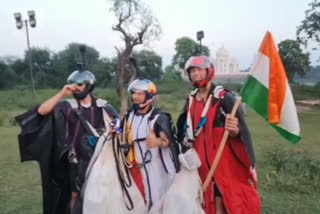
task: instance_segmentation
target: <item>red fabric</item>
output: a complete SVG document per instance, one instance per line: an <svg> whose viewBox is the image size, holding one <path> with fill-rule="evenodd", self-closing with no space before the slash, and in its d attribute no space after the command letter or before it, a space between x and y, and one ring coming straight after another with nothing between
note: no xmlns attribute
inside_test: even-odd
<svg viewBox="0 0 320 214"><path fill-rule="evenodd" d="M140 169L140 167L132 167L134 168L130 168L130 170L131 176L132 176L135 183L140 192L143 197L145 204L146 202L145 194L144 190L144 186L142 177ZM136 164L135 162L134 165Z"/></svg>
<svg viewBox="0 0 320 214"><path fill-rule="evenodd" d="M222 195L222 198L228 214L260 214L260 202L259 197L256 191L249 181L251 177L249 168L250 164L244 145L239 138L231 138L229 137L214 175L214 179ZM219 103L218 103L210 107L207 114L207 121L202 131L196 140L194 146L200 158L202 164L198 170L202 182L204 182L212 164L216 153L219 147L224 131L224 127L214 127L214 119L215 119ZM215 214L215 199L212 181L204 194L204 209L206 214ZM194 128L199 123L202 111L204 107L205 103L194 99L191 109L191 115Z"/></svg>

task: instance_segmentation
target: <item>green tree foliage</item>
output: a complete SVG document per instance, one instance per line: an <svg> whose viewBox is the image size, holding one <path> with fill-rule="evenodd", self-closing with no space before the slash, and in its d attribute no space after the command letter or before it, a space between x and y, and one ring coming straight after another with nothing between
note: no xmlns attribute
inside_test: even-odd
<svg viewBox="0 0 320 214"><path fill-rule="evenodd" d="M35 82L35 87L37 88L41 88L54 87L54 86L51 81L51 80L55 78L55 76L53 72L52 63L52 53L49 49L45 48L39 48L35 47L31 49L32 58L33 74ZM24 63L27 67L27 70L24 70L23 76L25 81L26 80L30 81L29 59L29 52L25 52Z"/></svg>
<svg viewBox="0 0 320 214"><path fill-rule="evenodd" d="M181 75L181 74L177 69L176 70L174 66L170 65L169 65L165 67L164 70L163 80L166 81L172 81L170 80L174 81L179 80L179 81L182 80Z"/></svg>
<svg viewBox="0 0 320 214"><path fill-rule="evenodd" d="M70 43L65 49L59 52L53 56L53 62L54 72L57 76L55 86L60 87L66 83L67 77L74 71L78 69L76 64L82 62L82 58L80 48L84 44L74 43ZM86 69L90 70L96 77L98 86L106 86L108 81L110 81L112 72L114 72L114 67L109 59L105 58L100 59L98 51L92 47L85 45L85 61Z"/></svg>
<svg viewBox="0 0 320 214"><path fill-rule="evenodd" d="M305 75L310 69L310 64L309 53L303 53L303 52L298 43L296 40L284 40L278 44L280 56L285 68L289 82L292 82L294 75L297 74L301 76Z"/></svg>
<svg viewBox="0 0 320 214"><path fill-rule="evenodd" d="M0 89L6 89L13 88L16 84L17 83L19 78L12 68L5 63L0 61Z"/></svg>
<svg viewBox="0 0 320 214"><path fill-rule="evenodd" d="M302 21L300 26L298 26L297 31L297 38L298 42L303 44L307 46L309 40L313 40L319 43L320 43L320 1L318 0L313 0L313 2L309 4L310 8L309 9L305 11L305 19Z"/></svg>
<svg viewBox="0 0 320 214"><path fill-rule="evenodd" d="M140 74L143 78L146 78L154 80L158 80L162 77L163 73L162 68L162 60L161 56L157 55L155 52L147 50L142 50L133 54L133 57L137 60Z"/></svg>
<svg viewBox="0 0 320 214"><path fill-rule="evenodd" d="M78 63L82 63L82 59L81 55L80 48L82 44L76 43L70 43L65 49L61 51L54 55L53 60L55 71L59 79L60 84L64 84L66 81L68 76L74 71L78 69L77 64ZM85 55L85 61L86 67L90 70L91 66L98 62L99 57L99 53L93 48L85 45L86 50Z"/></svg>
<svg viewBox="0 0 320 214"><path fill-rule="evenodd" d="M189 58L195 54L195 51L198 46L198 43L192 39L188 37L183 37L178 39L177 39L175 43L175 54L172 61L172 66L174 66L178 68L183 68L186 62ZM202 54L208 56L210 55L210 51L208 47L206 46L202 46Z"/></svg>
<svg viewBox="0 0 320 214"><path fill-rule="evenodd" d="M81 44L75 43L70 43L64 50L54 53L48 49L44 48L31 48L33 72L36 88L61 88L66 82L67 78L73 71L78 69L77 63L82 61L80 49ZM2 61L0 74L1 84L0 88L2 89L19 85L31 85L30 79L29 58L29 54L27 51L23 59L16 59L9 62ZM88 46L86 46L85 60L86 68L95 74L97 81L97 86L104 87L108 86L113 76L115 76L116 64L116 59L100 58L99 56L99 52L93 48Z"/></svg>
<svg viewBox="0 0 320 214"><path fill-rule="evenodd" d="M7 65L11 67L11 68L19 77L16 83L17 84L25 85L30 84L31 84L30 79L30 73L28 64L27 63L26 64L24 59L18 59L16 60L10 64Z"/></svg>

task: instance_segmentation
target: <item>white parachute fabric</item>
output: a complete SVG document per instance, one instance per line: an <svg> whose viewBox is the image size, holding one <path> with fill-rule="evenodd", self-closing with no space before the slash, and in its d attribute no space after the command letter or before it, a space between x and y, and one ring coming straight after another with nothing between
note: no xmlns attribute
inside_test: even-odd
<svg viewBox="0 0 320 214"><path fill-rule="evenodd" d="M163 202L163 214L174 214L178 213L189 214L204 214L201 203L201 184L197 169L193 170L187 170L183 166L178 174L177 174L173 183L166 195L165 199Z"/></svg>
<svg viewBox="0 0 320 214"><path fill-rule="evenodd" d="M201 164L199 157L194 149L190 149L185 153L179 155L179 159L181 166L180 172L176 175L174 180L170 188L164 197L162 214L173 214L177 213L192 214L204 214L201 204L202 200L201 181L198 172L198 168Z"/></svg>
<svg viewBox="0 0 320 214"><path fill-rule="evenodd" d="M130 210L127 209L126 204L129 205L127 198L123 194L118 175L115 155L113 151L112 136L108 135L106 136L101 136L99 140L91 162L90 163L87 172L83 192L83 214L89 214L93 213L98 214L114 213L121 214L174 214L178 213L191 214L204 214L201 204L201 183L197 169L201 164L197 154L192 148L184 154L180 154L179 158L181 165L181 169L179 173L174 176L173 181L168 190L159 200L155 202L149 212L143 198L131 176L132 185L127 189L132 200L134 208ZM121 158L117 157L120 169L124 175L125 173L124 165L121 162Z"/></svg>
<svg viewBox="0 0 320 214"><path fill-rule="evenodd" d="M99 156L95 162L88 177L86 186L84 191L83 208L83 214L104 214L108 213L127 214L141 214L146 213L146 208L142 197L132 178L132 186L128 190L133 202L134 206L134 210L128 210L126 206L127 201L125 201L118 177L117 169L114 155L112 145L112 139L107 139L103 147Z"/></svg>
<svg viewBox="0 0 320 214"><path fill-rule="evenodd" d="M179 154L179 161L182 167L186 168L185 169L193 171L193 170L197 169L201 166L201 162L199 157L195 149L191 148L184 153L183 154Z"/></svg>
<svg viewBox="0 0 320 214"><path fill-rule="evenodd" d="M201 205L201 184L197 169L198 168L188 169L182 165L180 172L174 176L174 180L168 191L163 196L160 201L155 202L153 207L148 211L143 199L132 178L132 186L128 188L129 193L134 205L134 210L128 210L126 206L127 200L124 198L118 177L116 164L111 139L107 139L99 155L92 168L87 180L86 187L84 191L83 210L83 214L89 214L93 213L98 214L112 213L123 214L175 214L179 213L190 214L204 214ZM188 153L190 160L190 155L191 153L196 155L198 154L192 152ZM196 157L191 159L196 160ZM121 170L124 170L122 166Z"/></svg>

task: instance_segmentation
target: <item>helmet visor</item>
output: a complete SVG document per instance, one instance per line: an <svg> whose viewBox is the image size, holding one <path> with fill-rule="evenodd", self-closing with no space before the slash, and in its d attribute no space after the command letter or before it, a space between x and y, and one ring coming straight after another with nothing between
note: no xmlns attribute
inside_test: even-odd
<svg viewBox="0 0 320 214"><path fill-rule="evenodd" d="M153 95L156 93L156 88L153 82L147 79L138 79L136 80L135 80L130 84L128 88L128 92L144 91Z"/></svg>
<svg viewBox="0 0 320 214"><path fill-rule="evenodd" d="M95 77L91 72L87 71L79 72L80 71L75 71L68 77L67 82L70 84L75 84L79 86L83 85L88 83L93 84L95 83Z"/></svg>

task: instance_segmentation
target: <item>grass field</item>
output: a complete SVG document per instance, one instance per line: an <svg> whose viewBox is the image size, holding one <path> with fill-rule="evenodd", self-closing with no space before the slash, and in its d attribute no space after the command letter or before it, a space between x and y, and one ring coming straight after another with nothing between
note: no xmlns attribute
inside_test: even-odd
<svg viewBox="0 0 320 214"><path fill-rule="evenodd" d="M297 213L316 214L320 214L320 109L313 109L299 113L300 124L303 138L298 144L294 145L287 142L283 139L259 117L251 110L248 111L247 120L254 142L254 146L258 165L259 191L262 203L262 213L271 214L293 214ZM0 184L0 214L34 214L41 213L41 197L40 176L37 163L33 162L20 163L17 136L19 129L14 122L13 117L45 99L56 92L56 90L45 90L39 91L36 97L32 98L28 91L0 91ZM184 98L187 94L188 88L184 85L175 85L171 84L167 86L160 84L159 89L160 96L156 102L158 106L172 113L175 120L184 102ZM119 104L113 91L98 89L97 94L107 99L117 107Z"/></svg>

